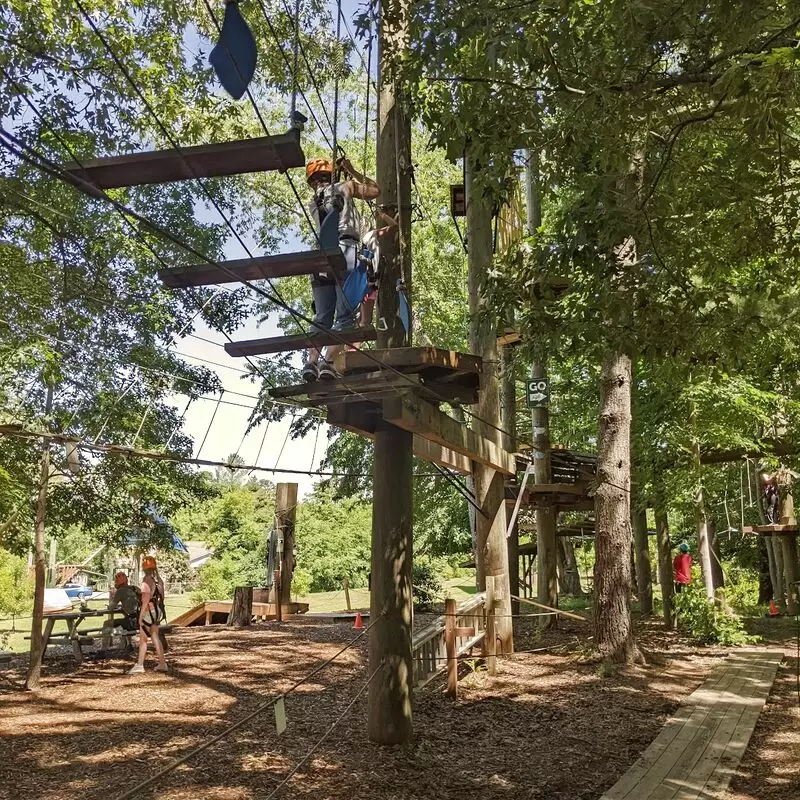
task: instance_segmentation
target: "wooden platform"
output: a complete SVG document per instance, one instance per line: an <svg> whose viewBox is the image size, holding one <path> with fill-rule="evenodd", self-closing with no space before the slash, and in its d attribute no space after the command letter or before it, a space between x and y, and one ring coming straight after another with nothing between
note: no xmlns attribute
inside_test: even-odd
<svg viewBox="0 0 800 800"><path fill-rule="evenodd" d="M771 687L782 656L781 652L759 651L737 651L716 667L704 684L688 697L686 704L666 723L661 732L627 773L602 796L601 800L710 800L724 793L745 751Z"/></svg>
<svg viewBox="0 0 800 800"><path fill-rule="evenodd" d="M341 352L335 360L335 367L342 375L350 375L380 369L382 365L398 372L420 374L425 380L455 383L472 388L479 387L482 362L478 356L432 347L407 347L409 348L376 349L365 352Z"/></svg>
<svg viewBox="0 0 800 800"><path fill-rule="evenodd" d="M797 535L800 530L797 524L766 524L768 525L745 526L741 529L743 534L782 535Z"/></svg>
<svg viewBox="0 0 800 800"><path fill-rule="evenodd" d="M100 189L106 189L238 174L288 169L305 165L305 156L301 147L299 130L293 129L284 134L251 139L181 148L180 152L175 150L150 151L83 161L81 167L73 162L65 165L64 169L68 174L79 178ZM75 182L78 188L85 189L79 182Z"/></svg>
<svg viewBox="0 0 800 800"><path fill-rule="evenodd" d="M264 355L295 350L302 350L313 346L315 348L344 343L352 344L363 342L374 341L377 336L376 330L370 327L338 332L321 332L248 340L238 342L226 343L224 347L229 356L238 357Z"/></svg>
<svg viewBox="0 0 800 800"><path fill-rule="evenodd" d="M399 392L411 390L417 395L435 403L443 401L469 404L476 403L478 399L478 389L463 387L456 383L426 380L421 374L398 375L392 372L376 371L368 373L349 375L337 380L318 381L285 387L279 387L270 391L270 395L277 399L290 399L307 406L328 406L368 399L377 401L387 397L395 396Z"/></svg>
<svg viewBox="0 0 800 800"><path fill-rule="evenodd" d="M328 250L314 250L258 257L250 259L240 259L221 262L217 265L212 264L198 265L160 270L157 275L164 285L174 289L220 284L235 283L241 281L268 280L279 278L326 273L333 276L338 276L346 271L346 262L340 248Z"/></svg>
<svg viewBox="0 0 800 800"><path fill-rule="evenodd" d="M589 486L585 481L573 483L534 484L529 483L525 488L522 500L522 507L534 508L548 505L556 507L560 510L589 511L594 509L594 499L588 494ZM516 500L520 487L511 485L506 487L506 503L513 504Z"/></svg>
<svg viewBox="0 0 800 800"><path fill-rule="evenodd" d="M213 622L222 623L226 621L233 604L231 600L219 600L217 601L207 601L195 606L172 620L172 625L179 626L187 626L209 624ZM252 602L252 612L254 617L263 619L275 617L277 612L275 604ZM283 614L304 614L310 607L305 603L290 603L282 605Z"/></svg>

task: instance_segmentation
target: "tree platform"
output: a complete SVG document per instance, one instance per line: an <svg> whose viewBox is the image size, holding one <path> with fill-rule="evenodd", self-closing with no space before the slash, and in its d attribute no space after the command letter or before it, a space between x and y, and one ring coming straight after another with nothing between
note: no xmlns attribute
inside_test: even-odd
<svg viewBox="0 0 800 800"><path fill-rule="evenodd" d="M660 733L623 777L602 796L602 800L709 800L724 794L744 754L762 709L771 689L783 652L774 651L738 651L715 668L703 685L690 695L686 703L666 724Z"/></svg>
<svg viewBox="0 0 800 800"><path fill-rule="evenodd" d="M325 250L314 250L226 261L215 264L197 265L160 270L157 275L164 285L174 289L259 280L270 280L278 278L326 273L333 277L338 277L346 271L346 263L340 248Z"/></svg>
<svg viewBox="0 0 800 800"><path fill-rule="evenodd" d="M351 344L375 340L377 336L376 330L370 327L338 332L315 332L226 343L224 347L229 356L239 357L263 355L302 349L345 343Z"/></svg>
<svg viewBox="0 0 800 800"><path fill-rule="evenodd" d="M249 173L280 170L304 166L305 156L301 147L299 130L293 129L284 134L212 144L157 151L149 151L82 161L81 165L71 161L63 169L78 180L74 184L85 191L80 179L99 189L107 189Z"/></svg>
<svg viewBox="0 0 800 800"><path fill-rule="evenodd" d="M800 531L800 526L796 523L792 524L771 524L752 526L743 526L742 532L744 534L779 535L797 535Z"/></svg>
<svg viewBox="0 0 800 800"><path fill-rule="evenodd" d="M594 499L589 494L589 483L581 481L574 483L528 484L523 492L522 507L535 508L545 506L554 506L561 511L572 510L577 511L594 509ZM505 487L506 503L514 504L519 493L519 487L512 484Z"/></svg>

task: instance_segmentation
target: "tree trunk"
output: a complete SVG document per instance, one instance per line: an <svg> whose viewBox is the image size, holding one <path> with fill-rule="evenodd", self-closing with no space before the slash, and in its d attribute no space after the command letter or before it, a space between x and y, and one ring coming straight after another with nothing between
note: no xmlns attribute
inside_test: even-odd
<svg viewBox="0 0 800 800"><path fill-rule="evenodd" d="M563 536L558 538L559 572L559 584L561 594L578 597L584 595L580 580L580 576L576 558L574 546L569 537Z"/></svg>
<svg viewBox="0 0 800 800"><path fill-rule="evenodd" d="M477 559L479 570L485 577L493 577L497 616L496 627L498 640L503 653L513 652L513 629L511 615L508 554L506 538L506 506L503 474L474 461L473 472L476 500L483 513L476 515ZM466 160L466 204L468 239L468 276L470 323L470 351L480 356L486 365L498 363L496 320L487 312L483 294L483 285L492 263L492 209L479 180L480 168L468 152ZM473 428L477 433L500 445L501 414L500 385L495 369L484 369Z"/></svg>
<svg viewBox="0 0 800 800"><path fill-rule="evenodd" d="M667 511L664 505L663 488L657 483L658 488L656 492L655 518L658 554L658 570L662 594L663 616L664 622L667 629L672 629L674 625L674 618L673 603L674 587L671 549Z"/></svg>
<svg viewBox="0 0 800 800"><path fill-rule="evenodd" d="M630 456L631 362L629 357L621 353L609 353L603 364L599 426L599 448L597 464L597 488L595 496L596 545L594 621L595 644L602 656L613 662L628 663L643 660L634 638L630 610L631 593L630 548Z"/></svg>
<svg viewBox="0 0 800 800"><path fill-rule="evenodd" d="M413 434L387 423L378 423L374 441L373 508L369 652L368 733L371 740L385 745L406 742L412 735L412 603L413 503L412 458ZM396 282L402 278L411 291L410 230L411 179L410 126L394 83L394 68L406 49L408 14L408 0L385 0L381 10L379 30L379 127L377 141L377 181L381 189L380 205L386 214L400 220L395 236L386 236L381 248L382 274L378 292L378 315L384 325L379 325L377 347L382 348L403 347L409 339L398 316L399 301Z"/></svg>
<svg viewBox="0 0 800 800"><path fill-rule="evenodd" d="M711 545L706 511L700 454L700 445L697 437L693 436L691 444L695 486L693 497L695 520L701 568L706 594L709 600L714 600L714 585L712 567ZM695 420L695 410L693 404L690 413L690 423L694 428Z"/></svg>
<svg viewBox="0 0 800 800"><path fill-rule="evenodd" d="M710 543L711 563L711 572L714 586L714 590L724 587L724 576L721 564L719 541L715 523L713 519L709 519L708 527Z"/></svg>
<svg viewBox="0 0 800 800"><path fill-rule="evenodd" d="M42 627L43 619L44 593L46 582L45 527L50 466L49 439L45 438L43 442L34 534L34 558L35 580L33 615L30 636L29 666L25 685L26 689L33 690L38 688L40 681L42 660L44 655ZM48 392L48 396L52 399L52 388Z"/></svg>
<svg viewBox="0 0 800 800"><path fill-rule="evenodd" d="M773 585L775 592L775 602L780 609L785 610L786 604L785 590L789 587L784 587L784 566L783 553L780 535L775 535L770 537L772 544L772 548L775 566L775 572Z"/></svg>
<svg viewBox="0 0 800 800"><path fill-rule="evenodd" d="M646 509L634 509L632 520L635 560L635 567L636 581L641 614L647 616L651 615L653 611L652 570L650 559Z"/></svg>
<svg viewBox="0 0 800 800"><path fill-rule="evenodd" d="M234 591L233 602L231 610L228 617L227 624L239 627L245 627L250 625L252 619L253 587L236 587Z"/></svg>
<svg viewBox="0 0 800 800"><path fill-rule="evenodd" d="M773 584L774 564L774 557L772 553L772 546L771 537L765 536L758 536L758 542L759 564L759 591L758 600L759 604L767 604L774 595Z"/></svg>

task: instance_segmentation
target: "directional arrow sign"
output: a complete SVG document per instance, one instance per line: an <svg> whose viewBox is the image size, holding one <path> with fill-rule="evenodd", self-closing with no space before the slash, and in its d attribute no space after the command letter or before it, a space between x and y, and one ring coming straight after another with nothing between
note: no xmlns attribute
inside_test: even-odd
<svg viewBox="0 0 800 800"><path fill-rule="evenodd" d="M528 408L538 408L547 407L549 403L549 383L547 379L533 379L526 382L526 399Z"/></svg>

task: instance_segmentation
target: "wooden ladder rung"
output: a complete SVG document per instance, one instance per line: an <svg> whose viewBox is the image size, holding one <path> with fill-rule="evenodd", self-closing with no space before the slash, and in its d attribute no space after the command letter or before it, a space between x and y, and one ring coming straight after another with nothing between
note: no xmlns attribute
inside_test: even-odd
<svg viewBox="0 0 800 800"><path fill-rule="evenodd" d="M346 263L340 248L326 250L314 250L226 261L215 264L198 265L160 270L158 274L159 279L167 286L174 289L259 280L269 280L278 278L325 273L336 276L343 274L346 269Z"/></svg>
<svg viewBox="0 0 800 800"><path fill-rule="evenodd" d="M72 176L100 189L107 189L247 173L280 170L304 166L305 156L301 147L299 130L293 128L285 134L174 149L142 152L94 159L66 164L63 169ZM89 193L88 188L75 181L75 185Z"/></svg>
<svg viewBox="0 0 800 800"><path fill-rule="evenodd" d="M374 341L377 337L377 333L374 327L370 327L338 332L327 332L274 337L229 343L225 344L225 350L230 356L239 357L263 355L302 349L310 347L320 347L345 343L350 344L369 341Z"/></svg>

